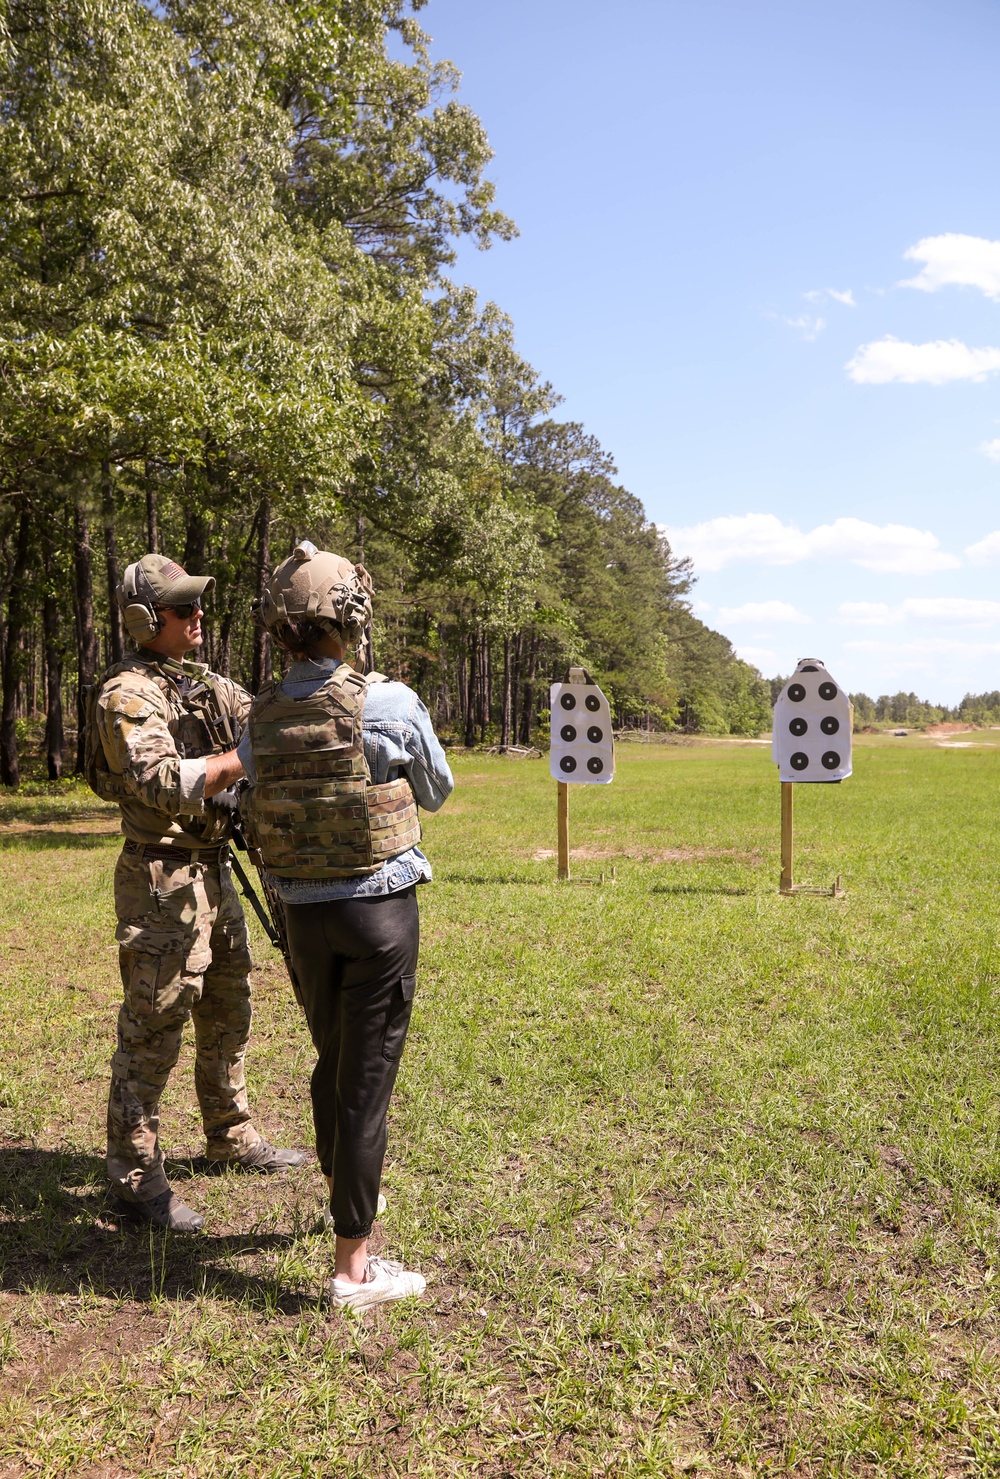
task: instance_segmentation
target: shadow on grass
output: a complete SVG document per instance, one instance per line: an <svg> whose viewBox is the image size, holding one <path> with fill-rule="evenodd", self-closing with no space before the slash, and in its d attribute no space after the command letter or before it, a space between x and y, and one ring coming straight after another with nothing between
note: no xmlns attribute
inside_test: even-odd
<svg viewBox="0 0 1000 1479"><path fill-rule="evenodd" d="M651 892L655 894L676 895L705 895L742 897L755 895L755 890L735 887L700 885L672 885L660 884L653 887Z"/></svg>
<svg viewBox="0 0 1000 1479"><path fill-rule="evenodd" d="M110 844L120 844L122 838L119 832L102 831L96 832L75 832L53 831L40 828L11 831L0 831L0 851L38 851L64 849L91 850Z"/></svg>
<svg viewBox="0 0 1000 1479"><path fill-rule="evenodd" d="M295 1238L285 1232L176 1235L119 1217L112 1207L103 1158L74 1152L0 1147L0 1289L19 1294L78 1294L82 1289L104 1298L145 1302L156 1299L183 1300L202 1294L291 1314L315 1307L315 1296L293 1290L268 1277L233 1267L231 1261L290 1246ZM196 1169L196 1163L184 1162L170 1168L175 1180Z"/></svg>
<svg viewBox="0 0 1000 1479"><path fill-rule="evenodd" d="M23 797L15 793L0 791L0 822L5 824L23 822L35 825L45 825L62 822L115 821L118 816L118 809L109 805L100 805L95 798L79 803L73 797L68 799Z"/></svg>

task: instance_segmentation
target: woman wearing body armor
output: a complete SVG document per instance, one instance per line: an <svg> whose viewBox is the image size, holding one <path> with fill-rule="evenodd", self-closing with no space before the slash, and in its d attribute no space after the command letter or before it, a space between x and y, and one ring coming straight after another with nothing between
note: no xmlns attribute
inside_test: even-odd
<svg viewBox="0 0 1000 1479"><path fill-rule="evenodd" d="M419 1294L426 1285L420 1274L368 1253L372 1223L385 1203L379 1191L387 1137L387 1111L408 1028L416 980L419 928L415 885L430 881L431 868L421 849L417 805L436 812L454 787L451 772L424 705L407 685L357 673L345 657L363 641L371 620L371 580L364 568L303 541L270 578L261 603L261 619L293 659L284 680L264 686L254 703L239 754L251 785L241 808L254 844L285 907L291 965L318 1059L310 1082L318 1158L330 1189L327 1223L337 1239L331 1297L333 1305L360 1307Z"/></svg>

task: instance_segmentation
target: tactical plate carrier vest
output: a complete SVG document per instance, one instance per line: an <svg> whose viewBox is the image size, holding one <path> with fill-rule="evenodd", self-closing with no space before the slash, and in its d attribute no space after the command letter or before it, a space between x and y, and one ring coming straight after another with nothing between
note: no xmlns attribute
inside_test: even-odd
<svg viewBox="0 0 1000 1479"><path fill-rule="evenodd" d="M264 687L256 699L248 722L257 782L243 799L242 812L249 834L267 870L278 877L314 880L350 878L376 872L386 861L418 844L421 832L412 791L405 777L373 786L362 745L362 722L366 688L366 678L343 663L320 688L304 699L292 699L275 682Z"/></svg>
<svg viewBox="0 0 1000 1479"><path fill-rule="evenodd" d="M190 672L181 664L162 659L156 663L133 655L107 669L97 682L85 690L85 750L84 775L89 786L102 800L118 802L134 797L135 792L109 764L101 739L98 722L98 699L105 685L124 674L135 673L155 684L162 694L169 713L167 724L180 758L199 758L232 749L238 744L243 724L227 711L215 675L200 665L190 664ZM123 714L146 717L150 708L140 695L133 695L122 707ZM183 690L178 685L178 678L188 680Z"/></svg>

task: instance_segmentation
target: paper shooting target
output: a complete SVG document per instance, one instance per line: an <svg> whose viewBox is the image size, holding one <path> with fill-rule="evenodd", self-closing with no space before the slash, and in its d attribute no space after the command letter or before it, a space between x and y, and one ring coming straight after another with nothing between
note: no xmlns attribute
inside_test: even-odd
<svg viewBox="0 0 1000 1479"><path fill-rule="evenodd" d="M851 776L853 713L849 698L831 677L823 664L816 659L806 658L799 661L795 673L779 695L774 710L772 746L772 758L778 763L780 780L799 782L835 782Z"/></svg>
<svg viewBox="0 0 1000 1479"><path fill-rule="evenodd" d="M579 682L553 683L550 688L551 723L550 750L550 774L556 780L581 784L607 784L614 778L614 753L611 714L607 699L596 684Z"/></svg>

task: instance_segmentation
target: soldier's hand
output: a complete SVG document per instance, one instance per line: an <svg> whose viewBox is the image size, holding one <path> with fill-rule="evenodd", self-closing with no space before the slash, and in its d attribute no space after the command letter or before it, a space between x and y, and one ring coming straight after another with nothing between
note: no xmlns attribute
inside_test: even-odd
<svg viewBox="0 0 1000 1479"><path fill-rule="evenodd" d="M231 819L238 819L239 813L239 800L235 789L226 789L206 799L206 807L211 808Z"/></svg>

